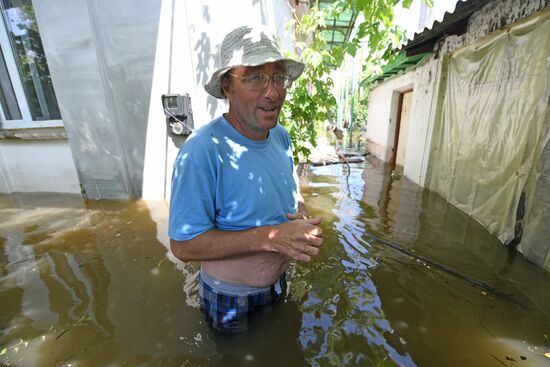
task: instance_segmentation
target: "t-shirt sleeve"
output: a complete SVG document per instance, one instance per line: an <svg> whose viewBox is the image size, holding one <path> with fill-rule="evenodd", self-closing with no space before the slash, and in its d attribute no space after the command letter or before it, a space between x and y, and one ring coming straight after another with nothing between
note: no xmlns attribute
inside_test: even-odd
<svg viewBox="0 0 550 367"><path fill-rule="evenodd" d="M294 163L294 157L292 144L291 139L288 132L285 129L285 139L287 146L287 155L289 156L290 166L292 171L292 175L294 180L294 184L296 188L294 192L294 197L295 201L294 208L294 213L298 212L298 202L301 197L300 190L300 181L298 175L298 171L297 167Z"/></svg>
<svg viewBox="0 0 550 367"><path fill-rule="evenodd" d="M295 168L293 156L293 148L290 136L287 130L283 128L282 129L283 141L284 147L286 151L289 158L290 164L292 170L295 171Z"/></svg>
<svg viewBox="0 0 550 367"><path fill-rule="evenodd" d="M180 241L189 240L207 231L215 228L214 224L215 216L215 186L212 175L209 171L198 164L189 158L188 154L180 154L176 160L174 167L172 178L172 187L170 203L170 210L168 234L171 239Z"/></svg>

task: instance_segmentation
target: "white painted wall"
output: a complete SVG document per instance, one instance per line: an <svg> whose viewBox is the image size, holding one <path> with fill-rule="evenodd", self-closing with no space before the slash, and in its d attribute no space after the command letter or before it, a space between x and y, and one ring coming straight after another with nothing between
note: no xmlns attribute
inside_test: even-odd
<svg viewBox="0 0 550 367"><path fill-rule="evenodd" d="M413 89L406 153L403 174L417 184L424 187L431 143L433 124L435 118L442 61L430 59L415 69L383 82L374 87L369 98L369 111L366 137L368 151L383 161L389 162L392 157L399 94L408 89Z"/></svg>
<svg viewBox="0 0 550 367"><path fill-rule="evenodd" d="M49 192L80 193L79 182L69 146L66 140L5 140L0 142L0 192Z"/></svg>
<svg viewBox="0 0 550 367"><path fill-rule="evenodd" d="M432 133L436 117L439 94L439 88L441 81L441 73L442 61L432 59L420 66L410 74L414 76L415 84L411 113L409 133L403 174L418 185L424 186L426 179L426 172L428 167L429 157L432 141Z"/></svg>
<svg viewBox="0 0 550 367"><path fill-rule="evenodd" d="M395 133L399 93L403 92L414 87L413 82L415 76L409 73L399 76L380 84L373 88L369 97L369 110L366 135L368 151L383 161L387 161L391 160ZM414 113L414 107L411 113Z"/></svg>
<svg viewBox="0 0 550 367"><path fill-rule="evenodd" d="M207 94L203 86L208 82L210 75L220 66L219 48L224 37L228 32L241 25L264 26L279 36L283 48L290 49L292 45L284 25L291 16L290 6L286 0L193 1L187 0L181 1L163 0L161 4L158 36L149 112L145 156L143 191L143 198L156 200L169 199L172 166L178 150L163 128L164 116L160 102L160 96L165 93L188 93L191 97L195 129L203 126L226 111L228 106L224 100L219 100ZM178 20L172 24L172 17Z"/></svg>

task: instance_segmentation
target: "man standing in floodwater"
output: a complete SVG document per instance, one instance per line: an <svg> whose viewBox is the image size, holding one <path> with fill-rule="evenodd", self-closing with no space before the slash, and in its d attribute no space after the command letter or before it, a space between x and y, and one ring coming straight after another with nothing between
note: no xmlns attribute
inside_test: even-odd
<svg viewBox="0 0 550 367"><path fill-rule="evenodd" d="M174 164L170 209L169 232L172 253L181 261L200 261L200 303L210 325L219 331L231 333L245 330L248 316L256 310L279 301L286 294L286 271L291 260L308 261L317 254L323 241L319 218L307 219L294 174L292 149L288 132L277 122L289 85L303 73L304 64L284 57L273 37L265 32L244 26L231 31L223 40L220 51L221 65L205 86L206 92L219 99L228 99L229 111L193 133L182 147Z"/></svg>

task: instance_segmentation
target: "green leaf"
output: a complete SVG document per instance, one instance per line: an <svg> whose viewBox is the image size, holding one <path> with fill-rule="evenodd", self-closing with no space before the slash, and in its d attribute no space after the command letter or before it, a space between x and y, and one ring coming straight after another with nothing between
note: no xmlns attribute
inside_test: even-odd
<svg viewBox="0 0 550 367"><path fill-rule="evenodd" d="M357 2L357 6L358 10L361 10L367 6L367 0L358 0Z"/></svg>
<svg viewBox="0 0 550 367"><path fill-rule="evenodd" d="M361 75L358 81L365 80L361 87L357 86L359 95L352 110L356 125L361 127L361 121L366 121L366 107L363 113L358 106L366 100L359 97L368 86L368 81L370 77L378 74L381 68L392 55L392 50L399 45L405 33L393 26L394 8L400 2L406 7L411 5L412 0L336 0L329 5L325 2L321 11L315 4L306 15L292 23L292 27L288 27L299 54L299 58L307 65L303 74L295 83L287 95L287 100L281 112L280 121L290 132L293 146L295 161L306 159L315 141L317 130L326 119L335 120L338 112L338 106L332 90L334 84L330 76L331 72L339 68L344 61L346 55L357 56L361 42L367 42L369 49L361 54ZM325 27L325 19L333 19L348 16L351 12L363 13L365 19L354 24L355 35L342 46L334 46L329 49L323 34ZM423 0L427 4L433 0Z"/></svg>
<svg viewBox="0 0 550 367"><path fill-rule="evenodd" d="M357 45L353 43L349 43L347 47L347 51L351 56L355 56L357 51Z"/></svg>

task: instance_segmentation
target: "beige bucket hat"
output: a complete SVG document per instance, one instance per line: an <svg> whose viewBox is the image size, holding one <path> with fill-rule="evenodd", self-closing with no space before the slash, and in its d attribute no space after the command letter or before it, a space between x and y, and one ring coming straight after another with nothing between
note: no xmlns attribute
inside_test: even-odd
<svg viewBox="0 0 550 367"><path fill-rule="evenodd" d="M204 86L206 91L211 95L219 99L225 99L221 86L221 77L230 69L237 66L256 66L271 62L282 61L285 65L287 74L293 82L300 76L306 66L302 63L288 58L283 57L279 47L274 37L263 29L256 29L249 26L241 26L228 33L222 42L220 52L220 63L221 67L213 73L209 82Z"/></svg>

